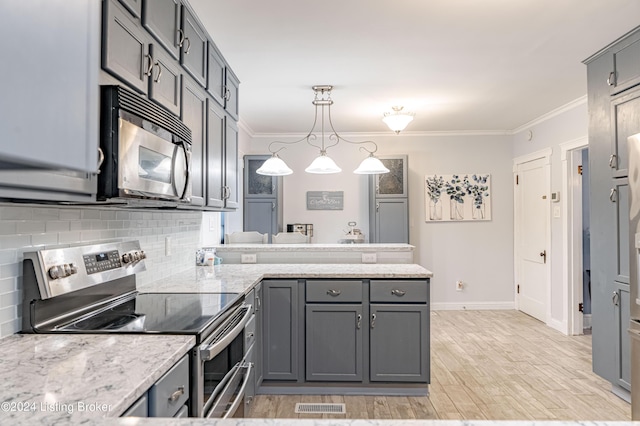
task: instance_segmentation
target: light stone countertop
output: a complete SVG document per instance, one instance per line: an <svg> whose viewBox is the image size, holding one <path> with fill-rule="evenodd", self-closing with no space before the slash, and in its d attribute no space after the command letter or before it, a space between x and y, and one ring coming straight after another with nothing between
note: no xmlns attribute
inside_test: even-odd
<svg viewBox="0 0 640 426"><path fill-rule="evenodd" d="M112 418L107 424L113 424L114 418L119 416L194 346L195 340L193 336L112 334L93 335L83 334L16 335L0 339L0 424L74 424L106 418Z"/></svg>
<svg viewBox="0 0 640 426"><path fill-rule="evenodd" d="M255 251L262 252L273 251L320 252L330 252L351 251L376 252L387 252L391 251L402 252L414 252L415 246L407 244L399 243L380 244L376 243L340 244L322 244L310 243L308 244L224 244L212 246L216 251L235 252L240 252Z"/></svg>
<svg viewBox="0 0 640 426"><path fill-rule="evenodd" d="M227 292L246 293L264 278L284 279L297 278L303 279L320 278L353 278L406 279L410 278L423 279L432 277L432 272L416 264L223 264L214 266L196 266L151 283L137 286L139 292Z"/></svg>

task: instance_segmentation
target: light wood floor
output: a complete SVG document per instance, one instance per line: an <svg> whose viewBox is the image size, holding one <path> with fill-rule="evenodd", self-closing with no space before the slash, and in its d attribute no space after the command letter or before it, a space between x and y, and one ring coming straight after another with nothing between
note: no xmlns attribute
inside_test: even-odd
<svg viewBox="0 0 640 426"><path fill-rule="evenodd" d="M435 311L431 317L431 374L430 397L411 397L258 395L249 416L261 418L345 418L406 419L553 420L593 420L630 421L630 405L610 392L610 384L591 372L591 336L566 336L517 311ZM338 402L346 404L347 415L298 415L293 412L296 402Z"/></svg>

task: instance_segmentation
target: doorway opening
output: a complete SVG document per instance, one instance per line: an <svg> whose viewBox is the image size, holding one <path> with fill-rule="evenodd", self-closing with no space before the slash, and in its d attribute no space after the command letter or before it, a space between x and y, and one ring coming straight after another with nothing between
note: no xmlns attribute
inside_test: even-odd
<svg viewBox="0 0 640 426"><path fill-rule="evenodd" d="M563 285L567 303L566 310L566 333L570 335L590 334L591 330L590 231L589 198L589 163L588 140L587 137L561 144L561 155L563 166L563 188L567 196L565 201L562 205L563 209L563 267Z"/></svg>

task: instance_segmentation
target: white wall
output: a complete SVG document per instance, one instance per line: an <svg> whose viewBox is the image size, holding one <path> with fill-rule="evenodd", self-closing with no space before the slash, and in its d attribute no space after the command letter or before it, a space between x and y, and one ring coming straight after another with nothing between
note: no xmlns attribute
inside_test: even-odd
<svg viewBox="0 0 640 426"><path fill-rule="evenodd" d="M474 135L411 135L407 133L398 136L391 134L382 136L348 135L354 141L374 139L378 145L380 155L409 154L410 243L416 246L415 261L433 272L431 298L434 309L491 308L513 308L513 191L511 183L512 155L511 136L501 135L482 136ZM312 223L314 227L314 243L335 243L342 236L348 221L356 221L368 239L368 190L367 177L351 173L365 156L356 146L342 142L327 152L344 171L336 175L311 175L303 171L318 152L303 142L287 148L279 154L295 172L284 178L284 223ZM492 177L492 203L493 219L487 222L441 223L425 223L424 175L434 173L490 173ZM344 211L306 211L306 190L342 190L345 196ZM276 138L257 137L252 139L249 154L266 154L268 143ZM465 289L460 292L455 290L455 280L465 281Z"/></svg>
<svg viewBox="0 0 640 426"><path fill-rule="evenodd" d="M564 108L553 111L528 125L521 128L513 137L513 157L515 158L547 148L552 148L551 165L551 192L560 191L560 203L552 205L559 205L562 212L562 203L567 202L567 195L562 187L562 162L560 156L560 144L587 137L588 125L588 115L586 97L580 99ZM563 279L562 238L563 233L562 218L554 217L550 211L551 235L551 243L549 253L549 257L551 264L551 318L549 324L554 327L566 333L564 321L567 311L568 302L564 296ZM527 140L529 129L533 136L531 140Z"/></svg>

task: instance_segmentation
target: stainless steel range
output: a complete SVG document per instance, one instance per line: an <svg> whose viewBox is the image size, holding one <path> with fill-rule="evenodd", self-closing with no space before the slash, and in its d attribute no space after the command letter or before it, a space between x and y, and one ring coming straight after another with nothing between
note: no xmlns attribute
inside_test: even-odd
<svg viewBox="0 0 640 426"><path fill-rule="evenodd" d="M244 295L237 293L139 293L136 289L136 274L145 270L146 255L137 240L38 251L25 253L23 268L23 319L22 332L27 333L131 333L186 334L195 336L196 345L190 354L190 373L189 412L191 417L225 417L241 414L245 386L249 379L252 365L245 361L248 348L242 331L252 315L251 306L244 303Z"/></svg>

